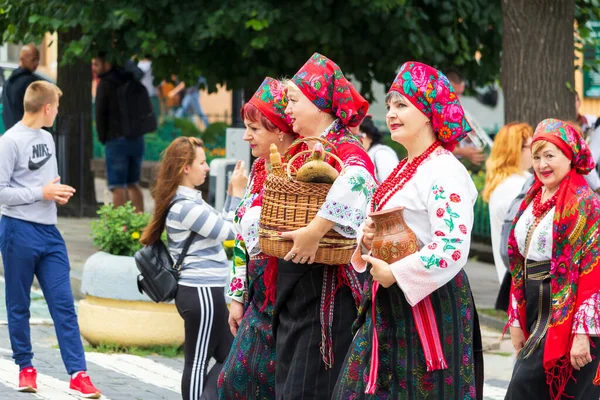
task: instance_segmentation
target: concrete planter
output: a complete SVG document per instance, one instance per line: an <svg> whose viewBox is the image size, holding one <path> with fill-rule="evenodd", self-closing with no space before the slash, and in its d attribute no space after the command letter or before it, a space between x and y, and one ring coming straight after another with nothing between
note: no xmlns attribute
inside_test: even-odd
<svg viewBox="0 0 600 400"><path fill-rule="evenodd" d="M174 304L155 303L146 296L139 293L136 282L138 271L133 257L117 256L102 252L97 252L87 259L83 268L81 291L87 297L79 302L78 317L82 336L92 345L107 343L128 346L148 347L159 345L182 345L184 341L184 322L178 313Z"/></svg>

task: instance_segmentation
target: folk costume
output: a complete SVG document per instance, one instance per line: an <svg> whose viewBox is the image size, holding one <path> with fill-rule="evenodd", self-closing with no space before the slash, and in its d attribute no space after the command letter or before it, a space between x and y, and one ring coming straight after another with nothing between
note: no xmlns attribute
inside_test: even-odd
<svg viewBox="0 0 600 400"><path fill-rule="evenodd" d="M473 220L473 206L477 197L477 191L466 169L450 152L470 129L462 108L447 78L434 68L415 62L408 62L403 65L390 90L398 92L429 118L437 139L426 151L409 162L403 159L373 195L371 210L376 211L403 207L403 219L418 240L418 251L389 265L397 282L387 289L379 286L374 296L373 279L370 275L355 328L357 332L347 355L332 399L482 399L483 373L480 330L469 283L463 268L467 261ZM357 271L364 271L367 267L358 248L351 261Z"/></svg>
<svg viewBox="0 0 600 400"><path fill-rule="evenodd" d="M555 400L564 398L587 399L600 398L600 377L598 370L600 355L600 312L600 265L599 229L600 223L600 197L590 189L583 176L594 168L593 156L581 135L565 122L554 119L547 119L538 124L532 142L542 140L555 144L571 161L571 171L564 177L556 194L545 202L541 202L543 185L537 178L522 203L513 224L509 241L509 253L512 277L511 300L509 311L509 324L523 329L527 341L518 354L511 381L507 393L507 399L519 399L530 398ZM592 361L578 371L571 366L570 353L575 334L586 334L590 336Z"/></svg>
<svg viewBox="0 0 600 400"><path fill-rule="evenodd" d="M230 352L219 378L219 395L221 399L275 399L275 342L272 330L275 284L273 277L278 259L262 254L259 244L259 224L262 202L263 186L268 172L265 159L259 158L254 163L250 174L248 187L234 217L234 227L236 231L232 277L227 294L235 301L245 304L245 312ZM295 135L292 130L289 119L284 113L287 103L283 85L280 81L267 77L248 103L255 106L264 116L286 134Z"/></svg>
<svg viewBox="0 0 600 400"><path fill-rule="evenodd" d="M276 304L274 314L274 331L276 338L277 363L276 368L276 394L278 399L329 399L338 376L343 359L352 340L351 326L356 317L361 298L361 286L355 272L350 265L304 265L278 259ZM292 80L306 97L321 110L337 118L320 136L330 143L325 149L336 154L344 163L345 173L339 176L333 184L325 201L317 215L335 223L334 229L345 237L354 238L359 227L365 218L367 206L375 186L373 164L358 139L347 128L358 126L365 116L368 104L347 80L336 64L320 54L314 54L296 74ZM306 143L293 143L286 155L288 160L300 151L308 149ZM340 171L341 167L334 162L334 166Z"/></svg>

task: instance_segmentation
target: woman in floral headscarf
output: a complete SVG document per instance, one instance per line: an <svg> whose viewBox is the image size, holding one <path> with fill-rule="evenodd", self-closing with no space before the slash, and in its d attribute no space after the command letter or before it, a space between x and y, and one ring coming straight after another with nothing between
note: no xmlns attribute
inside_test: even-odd
<svg viewBox="0 0 600 400"><path fill-rule="evenodd" d="M293 133L289 118L284 113L287 103L284 93L284 86L280 81L267 77L253 96L244 106L241 113L246 127L244 138L250 145L253 155L257 158L250 173L248 186L236 213L233 226L236 231L232 277L228 293L232 300L230 307L229 324L235 339L228 357L225 362L218 381L220 399L275 399L275 343L272 332L272 324L274 300L274 285L266 286L265 277L273 274L278 259L264 255L258 245L258 226L262 203L263 186L270 163L270 144L275 144L282 155L297 136Z"/></svg>
<svg viewBox="0 0 600 400"><path fill-rule="evenodd" d="M357 138L347 128L359 125L365 116L369 105L347 80L334 62L319 54L314 54L287 84L289 103L286 112L291 118L294 131L303 137L322 137L334 147L326 146L326 150L335 152L344 163L345 173L337 178L318 214L306 227L295 231L282 233L282 237L294 241L292 250L278 263L277 290L274 323L277 356L276 375L276 394L278 399L329 399L339 373L342 360L352 339L351 326L357 314L361 288L355 272L349 265L317 265L313 263L320 239L332 228L346 237L354 238L357 230L366 214L366 208L375 186L373 164ZM287 158L315 144L295 143L288 151Z"/></svg>
<svg viewBox="0 0 600 400"><path fill-rule="evenodd" d="M482 398L483 372L479 325L468 280L463 268L467 261L477 191L467 171L451 152L470 129L459 101L447 78L434 68L417 62L407 62L401 68L386 97L387 112L386 119L392 138L407 149L408 157L401 161L391 174L377 189L371 201L370 211L392 210L403 206L402 218L418 240L416 252L390 264L369 255L375 231L371 218L367 219L358 238L360 244L351 261L357 271L365 271L368 262L371 266L367 290L355 328L358 330L345 360L340 378L333 394L332 399L469 399Z"/></svg>
<svg viewBox="0 0 600 400"><path fill-rule="evenodd" d="M509 315L511 339L518 354L506 399L552 399L571 398L584 400L600 398L600 377L598 370L600 355L600 249L599 243L600 199L589 187L583 176L595 167L592 155L582 136L570 125L557 119L546 119L536 127L532 144L533 164L536 180L524 199L513 223L509 240L509 255L512 275L511 304Z"/></svg>

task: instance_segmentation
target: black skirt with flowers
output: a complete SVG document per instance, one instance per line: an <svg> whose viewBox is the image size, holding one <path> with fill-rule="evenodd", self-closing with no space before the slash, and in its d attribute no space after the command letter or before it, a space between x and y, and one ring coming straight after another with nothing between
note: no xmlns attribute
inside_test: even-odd
<svg viewBox="0 0 600 400"><path fill-rule="evenodd" d="M351 399L432 399L458 400L482 398L483 376L483 358L479 323L466 273L462 270L452 281L430 295L432 302L448 369L428 372L423 351L410 306L401 290L396 284L386 289L380 287L377 296L377 328L379 344L379 365L376 394L370 395L365 394L371 359L372 328L371 291L366 292L356 325L357 332L346 358L332 399L344 400Z"/></svg>

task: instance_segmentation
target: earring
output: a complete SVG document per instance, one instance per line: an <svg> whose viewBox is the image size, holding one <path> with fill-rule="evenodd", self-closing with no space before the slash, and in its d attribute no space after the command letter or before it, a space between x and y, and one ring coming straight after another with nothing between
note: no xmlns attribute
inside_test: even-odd
<svg viewBox="0 0 600 400"><path fill-rule="evenodd" d="M279 138L279 141L282 142L283 142L283 136L282 134Z"/></svg>

